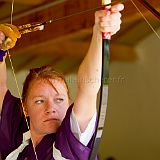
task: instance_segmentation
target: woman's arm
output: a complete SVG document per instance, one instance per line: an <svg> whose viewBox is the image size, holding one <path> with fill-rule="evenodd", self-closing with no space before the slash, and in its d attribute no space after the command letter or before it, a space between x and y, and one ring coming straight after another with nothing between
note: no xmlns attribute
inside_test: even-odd
<svg viewBox="0 0 160 160"><path fill-rule="evenodd" d="M1 113L3 101L5 95L7 90L7 75L6 68L5 57L2 59L4 59L3 62L0 62L0 113ZM0 31L0 47L2 44L2 42L5 38L5 34L4 36L3 32ZM0 51L1 56L0 54L1 57L2 55L4 52L5 51Z"/></svg>
<svg viewBox="0 0 160 160"><path fill-rule="evenodd" d="M5 62L2 62L0 65L0 74L1 74L0 78L1 76L0 81L0 113L1 113L3 101L5 95L7 90L7 77L6 70L6 66Z"/></svg>
<svg viewBox="0 0 160 160"><path fill-rule="evenodd" d="M96 104L97 94L99 90L100 86L101 78L101 69L102 61L101 63L102 55L102 38L101 36L102 32L111 32L112 35L116 33L120 28L121 20L121 16L120 12L125 7L121 4L117 4L119 5L112 6L111 11L108 12L103 10L95 12L95 24L93 28L93 34L90 46L88 51L86 55L79 68L78 75L78 90L77 94L73 108L75 114L81 130L83 132L86 128L90 120L96 111Z"/></svg>
<svg viewBox="0 0 160 160"><path fill-rule="evenodd" d="M5 52L1 50L1 49L6 50L7 50L14 47L16 43L17 39L21 37L21 35L18 30L17 27L11 24L0 24L0 114L1 113L3 101L5 94L7 90L7 73L6 69L5 58L6 56L3 57L4 53Z"/></svg>

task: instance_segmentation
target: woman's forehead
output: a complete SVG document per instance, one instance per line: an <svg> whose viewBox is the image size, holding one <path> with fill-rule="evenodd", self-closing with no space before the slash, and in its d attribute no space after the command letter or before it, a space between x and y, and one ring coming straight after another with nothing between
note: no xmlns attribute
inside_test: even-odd
<svg viewBox="0 0 160 160"><path fill-rule="evenodd" d="M62 80L50 79L49 80L43 79L39 79L37 80L33 80L31 83L29 89L30 87L29 91L34 91L36 90L38 92L42 92L46 90L52 90L54 91L58 94L63 94L61 93L65 94L65 91L67 94L67 89L65 84Z"/></svg>

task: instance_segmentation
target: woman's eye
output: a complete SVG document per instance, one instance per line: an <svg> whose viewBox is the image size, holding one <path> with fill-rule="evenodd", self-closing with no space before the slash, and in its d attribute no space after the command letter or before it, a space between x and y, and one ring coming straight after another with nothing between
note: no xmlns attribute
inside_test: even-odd
<svg viewBox="0 0 160 160"><path fill-rule="evenodd" d="M44 103L44 100L36 100L35 102L36 104L40 104Z"/></svg>
<svg viewBox="0 0 160 160"><path fill-rule="evenodd" d="M57 98L56 101L58 103L60 103L64 101L64 99L62 98Z"/></svg>

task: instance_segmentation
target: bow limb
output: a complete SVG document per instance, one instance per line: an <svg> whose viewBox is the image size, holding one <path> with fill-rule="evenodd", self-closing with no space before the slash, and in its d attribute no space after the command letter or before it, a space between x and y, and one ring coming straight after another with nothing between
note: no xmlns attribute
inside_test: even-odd
<svg viewBox="0 0 160 160"><path fill-rule="evenodd" d="M160 36L159 35L150 23L147 19L143 14L139 8L134 2L133 0L130 0L135 7L142 17L146 22L150 28L155 34L160 41ZM159 20L160 18L160 13L153 8L148 2L141 0L139 0L141 4L154 14Z"/></svg>
<svg viewBox="0 0 160 160"><path fill-rule="evenodd" d="M137 0L145 7L154 15L160 20L160 13L150 4L145 0Z"/></svg>
<svg viewBox="0 0 160 160"><path fill-rule="evenodd" d="M109 73L109 69L110 51L110 45L111 33L107 32L109 33L102 33L102 61L101 78L101 84L100 93L99 106L98 117L96 129L95 137L94 141L90 155L89 160L95 160L98 150L98 145L99 145L103 130L105 121L107 107L108 99L108 89ZM111 3L111 0L102 0L102 5L105 5ZM108 6L103 9L109 10L110 8L110 6Z"/></svg>

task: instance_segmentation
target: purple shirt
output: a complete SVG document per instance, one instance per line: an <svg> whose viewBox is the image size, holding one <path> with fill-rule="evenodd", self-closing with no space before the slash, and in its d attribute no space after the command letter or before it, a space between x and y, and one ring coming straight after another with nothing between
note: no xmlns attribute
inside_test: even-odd
<svg viewBox="0 0 160 160"><path fill-rule="evenodd" d="M87 146L85 146L80 142L78 141L71 131L70 124L70 115L72 110L72 106L70 106L64 119L60 127L57 132L52 134L46 135L36 147L36 151L38 158L38 160L54 160L53 155L53 144L55 141L55 147L60 150L61 153L64 158L72 160L88 160L89 155L93 141L93 136L92 138ZM27 128L24 116L22 113L20 105L20 100L17 98L11 95L11 94L8 90L3 101L3 106L1 115L0 128L0 152L3 160L4 159L5 159L7 155L17 148L22 142L23 137L23 133L27 131ZM27 160L34 160L35 158L34 152L33 149L31 142L30 142L19 155L17 160L24 160L27 156Z"/></svg>

